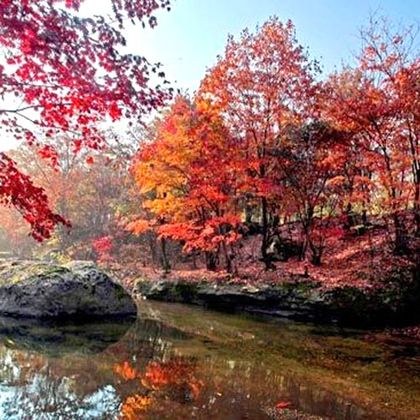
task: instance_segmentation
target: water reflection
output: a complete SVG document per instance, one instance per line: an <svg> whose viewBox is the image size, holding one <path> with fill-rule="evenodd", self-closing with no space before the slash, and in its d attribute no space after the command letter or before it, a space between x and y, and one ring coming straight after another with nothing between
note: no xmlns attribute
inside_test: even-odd
<svg viewBox="0 0 420 420"><path fill-rule="evenodd" d="M335 391L342 379L337 376L331 375L331 388L325 385L326 372L322 371L323 384L317 383L315 374L326 366L337 362L349 347L349 339L324 335L330 349L319 349L319 335L310 333L310 329L295 329L288 325L269 324L238 317L215 314L175 305L154 304L144 306L140 319L133 324L117 322L76 325L56 325L0 319L0 419L189 419L251 419L288 418L315 419L324 418L341 419L390 418L387 412L378 411L377 405L352 402L354 398ZM322 363L313 364L314 347L322 354ZM355 377L349 383L356 389L362 388ZM382 353L375 353L373 359L376 363ZM375 352L376 347L369 347L368 351Z"/></svg>
<svg viewBox="0 0 420 420"><path fill-rule="evenodd" d="M33 319L19 319L8 317L0 317L0 343L8 348L27 349L52 356L75 352L94 353L98 353L106 349L110 344L118 342L127 332L134 322L134 320L118 320L106 321L78 324L74 324L66 322L40 321Z"/></svg>
<svg viewBox="0 0 420 420"><path fill-rule="evenodd" d="M112 373L107 373L106 362L101 355L112 343L117 343L127 332L133 323L123 322L88 323L83 325L57 324L32 320L18 320L11 318L0 318L0 418L9 419L101 418L115 412L115 408L120 404L120 400L113 386L106 383L113 378ZM98 356L98 361L106 366L102 370L97 363L92 363Z"/></svg>

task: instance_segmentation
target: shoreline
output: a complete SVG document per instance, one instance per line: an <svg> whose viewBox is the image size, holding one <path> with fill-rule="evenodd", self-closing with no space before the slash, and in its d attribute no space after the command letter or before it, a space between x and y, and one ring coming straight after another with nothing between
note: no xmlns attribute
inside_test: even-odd
<svg viewBox="0 0 420 420"><path fill-rule="evenodd" d="M248 313L305 322L313 322L359 328L392 327L404 327L408 325L413 325L420 322L420 313L416 309L418 302L417 298L409 293L404 294L398 293L394 295L385 289L366 291L347 286L329 290L325 290L318 283L303 278L299 280L277 284L268 284L248 285L232 282L212 282L204 280L193 282L181 279L166 279L150 280L146 278L137 279L132 290L132 294L136 300L147 299L159 301L188 304L231 313Z"/></svg>

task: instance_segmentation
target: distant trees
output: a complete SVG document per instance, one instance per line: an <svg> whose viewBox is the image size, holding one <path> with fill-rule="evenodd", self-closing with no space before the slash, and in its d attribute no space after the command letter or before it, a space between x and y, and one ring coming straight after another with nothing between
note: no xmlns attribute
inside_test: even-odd
<svg viewBox="0 0 420 420"><path fill-rule="evenodd" d="M48 197L52 211L59 213L67 220L72 220L71 229L65 226L56 228L42 249L37 247L35 243L27 238L30 231L15 209L5 207L0 210L1 218L0 231L3 232L5 249L10 249L19 254L23 252L30 256L31 251L45 254L49 252L77 258L93 258L92 244L110 235L118 237L125 234L123 228L119 226L119 217L131 204L130 187L132 183L128 170L130 159L134 152L129 144L117 144L112 141L112 133L108 132L108 143L106 151L81 151L75 154L71 138L64 136L55 139L55 149L57 153L57 160L54 167L37 154L39 147L24 144L9 154L18 165L25 166L28 177L42 189ZM95 252L99 257L102 252Z"/></svg>

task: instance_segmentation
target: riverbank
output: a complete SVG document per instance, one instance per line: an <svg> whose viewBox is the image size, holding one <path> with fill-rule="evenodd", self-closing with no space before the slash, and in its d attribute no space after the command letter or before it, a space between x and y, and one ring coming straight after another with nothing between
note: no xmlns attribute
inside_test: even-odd
<svg viewBox="0 0 420 420"><path fill-rule="evenodd" d="M129 290L134 294L154 300L191 304L234 312L251 312L298 320L341 324L364 328L381 326L402 327L420 324L420 269L418 259L420 244L414 241L410 244L411 254L403 256L396 255L388 240L386 229L378 223L366 232L353 232L326 246L322 264L318 266L296 256L287 256L278 254L271 270L266 270L259 258L258 234L244 238L234 260L235 270L228 272L220 268L213 271L207 270L199 260L192 262L190 258L174 262L169 272L164 272L148 261L122 259L118 261L108 261L105 268Z"/></svg>
<svg viewBox="0 0 420 420"><path fill-rule="evenodd" d="M135 297L168 302L173 302L197 305L208 308L231 312L246 312L267 315L301 321L311 321L325 323L334 323L361 328L373 327L414 325L420 322L420 315L417 309L420 302L420 294L414 281L408 279L409 273L400 272L400 278L390 278L386 287L364 290L356 287L346 286L327 289L317 282L298 275L291 281L280 283L261 283L249 284L235 280L229 281L211 281L204 279L192 281L180 278L156 279L139 278L133 283L132 292Z"/></svg>

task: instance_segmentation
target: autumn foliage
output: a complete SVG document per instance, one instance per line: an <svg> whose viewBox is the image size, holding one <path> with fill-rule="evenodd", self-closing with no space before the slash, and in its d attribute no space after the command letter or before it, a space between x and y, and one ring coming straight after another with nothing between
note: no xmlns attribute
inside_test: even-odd
<svg viewBox="0 0 420 420"><path fill-rule="evenodd" d="M265 271L276 270L276 262L298 261L305 277L309 266L319 267L337 251L346 253L343 240L352 246L358 237L367 249L386 238L387 249L395 256L416 260L420 231L419 61L414 27L395 31L388 22L374 19L361 33L363 45L354 65L324 76L319 65L298 42L293 22L271 18L253 32L247 29L237 37L229 36L224 53L206 73L195 95L179 94L170 100L171 92L157 83L165 74L142 58L121 52L125 44L123 33L126 17L154 26L156 9L169 7L168 1L111 1L115 20L102 17L84 18L79 11L84 1L10 1L5 1L0 15L4 29L0 42L6 53L6 61L0 67L2 97L13 105L0 109L3 128L26 144L18 152L0 156L0 203L17 209L30 226L34 239L51 238L59 243L60 253L72 248L64 233L71 220L81 256L107 262L124 260L130 254L142 268L160 266L167 275L178 264L193 268L227 272L234 277L245 265L260 265ZM125 118L137 142L127 153L115 133L100 126L105 122L111 124ZM146 114L167 104L152 122L135 124ZM27 160L27 175L18 168ZM3 230L10 231L12 222L5 221ZM37 154L33 160L28 159L27 150ZM13 241L19 243L14 232L8 232Z"/></svg>
<svg viewBox="0 0 420 420"><path fill-rule="evenodd" d="M137 157L134 169L134 174L142 192L147 198L143 205L155 218L154 228L162 240L168 238L183 242L184 252L204 251L209 267L214 263L215 253L222 251L226 266L230 266L229 248L242 236L237 232L240 221L236 192L240 186L238 185L240 167L235 156L236 152L235 144L229 142L230 136L219 114L213 110L206 100L194 103L185 98L178 97L167 115L156 126L156 139L149 145L145 146ZM138 231L140 221L128 225L133 231Z"/></svg>
<svg viewBox="0 0 420 420"><path fill-rule="evenodd" d="M54 145L54 137L63 133L71 137L75 154L82 148L98 149L103 146L103 135L97 126L106 119L113 121L123 118L136 120L162 104L169 93L151 84L151 72L157 72L157 67L151 66L145 58L120 52L126 43L122 30L127 18L155 25L157 20L152 14L160 7L169 8L168 0L149 1L139 0L113 0L109 2L114 13L113 17L96 16L86 18L77 12L85 1L81 0L68 1L48 0L39 1L1 0L0 22L2 29L0 44L5 58L0 63L0 91L3 103L0 107L1 124L4 134L37 146L41 155L55 165L57 161L57 155ZM41 240L50 236L55 225L68 222L51 211L47 196L41 188L34 187L32 183L6 154L0 153L0 202L17 208L31 225L34 239ZM159 72L160 78L165 76Z"/></svg>
<svg viewBox="0 0 420 420"><path fill-rule="evenodd" d="M197 93L192 98L178 96L166 113L156 121L135 160L133 172L143 198L144 218L129 222L128 228L139 235L146 225L162 240L170 239L181 243L186 254L203 253L209 270L221 266L232 272L236 272L235 258L242 239L257 233L260 237L260 257L266 268L272 268L280 250L293 253L299 259L309 258L313 264L320 265L326 248L348 235L373 229L372 220L384 219L398 254L410 253L410 237L419 233L419 107L418 96L419 60L409 48L410 30L403 35L391 34L391 29L374 22L363 33L364 45L356 68L349 67L320 81L318 65L297 42L293 24L272 18L253 33L245 29L238 39L229 37L225 53L206 74ZM295 232L287 240L283 235L285 225Z"/></svg>
<svg viewBox="0 0 420 420"><path fill-rule="evenodd" d="M125 361L114 366L114 372L121 377L124 381L137 383L138 393L127 397L124 401L121 407L121 418L125 420L133 420L141 418L147 414L150 409L158 410L162 400L169 400L178 401L185 403L187 399L195 401L199 396L204 385L202 381L197 377L197 364L181 357L174 357L166 361L152 361L148 363L144 369L139 369L132 366L129 362Z"/></svg>

